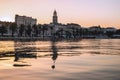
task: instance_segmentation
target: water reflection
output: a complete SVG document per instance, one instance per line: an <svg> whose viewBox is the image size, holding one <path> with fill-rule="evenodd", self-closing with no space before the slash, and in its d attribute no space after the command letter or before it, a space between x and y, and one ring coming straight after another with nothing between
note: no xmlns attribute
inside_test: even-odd
<svg viewBox="0 0 120 80"><path fill-rule="evenodd" d="M52 56L53 64L51 67L53 69L55 69L55 63L58 56L58 50L56 46L56 42L53 40L51 41L52 45L51 43L51 48L53 52Z"/></svg>
<svg viewBox="0 0 120 80"><path fill-rule="evenodd" d="M13 64L14 67L25 67L25 66L31 66L31 65L27 64L27 62L25 63L23 61L21 61L21 59L25 59L25 58L37 58L36 47L35 47L36 44L35 44L35 42L21 42L21 41L18 42L18 41L15 41L15 45L14 45L15 47L14 48L15 48L15 51L14 51L15 53L14 54L15 54L15 59L14 59L14 62L18 62L18 63ZM21 63L20 63L21 62Z"/></svg>
<svg viewBox="0 0 120 80"><path fill-rule="evenodd" d="M19 61L20 58L37 58L37 55L33 53L31 54L25 53L15 52L15 57L14 61Z"/></svg>
<svg viewBox="0 0 120 80"><path fill-rule="evenodd" d="M17 67L21 67L30 66L32 65L24 64L15 64L12 66Z"/></svg>
<svg viewBox="0 0 120 80"><path fill-rule="evenodd" d="M21 59L25 58L23 59L28 58L37 58L38 57L37 53L39 52L40 54L38 55L41 55L40 51L41 52L45 52L46 51L46 47L45 49L43 45L42 47L44 48L42 50L40 47L40 49L35 45L37 45L36 42L31 41L33 42L24 42L16 41L14 46L15 50L15 57L14 62L18 62L16 65L16 63L12 66L17 67L32 66L30 65L21 63L19 62L23 62ZM51 50L52 53L52 54L51 53L44 55L43 57L51 56L49 55L51 54L52 56L53 64L51 67L53 69L55 69L55 63L58 56L58 50L56 45L56 41L55 40L51 40L50 42L51 44L52 45L48 46L52 48L51 49L50 51L50 48L48 50L49 53ZM41 45L40 43L39 46Z"/></svg>
<svg viewBox="0 0 120 80"><path fill-rule="evenodd" d="M14 57L14 63L12 64L20 64L18 65L24 64L22 65L26 64L22 62L26 62L27 65L32 65L28 63L27 63L27 59L31 59L42 58L46 57L47 58L52 56L53 65L52 63L51 68L54 69L55 69L56 58L57 60L59 54L59 56L79 56L83 54L87 54L104 55L120 55L119 49L120 51L120 47L119 43L120 44L119 40L115 40L99 39L93 39L95 40L91 39L93 40L88 40L72 41L68 41L70 42L64 41L58 41L58 42L54 40L48 41L14 41L14 43L11 41L0 41L1 46L0 47L0 61L8 60L10 60L6 58L9 57Z"/></svg>
<svg viewBox="0 0 120 80"><path fill-rule="evenodd" d="M3 80L49 80L57 80L55 79L62 80L98 80L96 79L105 80L120 80L119 76L120 70L120 62L119 64L120 58L119 59L120 53L120 41L118 40L82 40L77 42L73 41L69 42L65 41L61 41L57 42L53 40L51 41L33 41L29 42L25 41L26 42L18 41L14 42L14 44L10 42L6 42L2 41L0 44L3 46L0 46L0 71L2 74L0 75L0 79ZM6 52L3 51L7 50L6 51Z"/></svg>

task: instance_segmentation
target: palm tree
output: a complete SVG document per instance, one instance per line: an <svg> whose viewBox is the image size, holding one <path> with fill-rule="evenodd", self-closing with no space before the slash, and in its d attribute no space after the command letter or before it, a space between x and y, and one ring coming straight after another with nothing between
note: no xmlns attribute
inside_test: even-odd
<svg viewBox="0 0 120 80"><path fill-rule="evenodd" d="M37 25L38 29L38 35L40 35L41 34L42 26L43 25L39 24Z"/></svg>
<svg viewBox="0 0 120 80"><path fill-rule="evenodd" d="M27 28L26 32L29 37L31 37L31 35L32 29L30 25L28 25Z"/></svg>
<svg viewBox="0 0 120 80"><path fill-rule="evenodd" d="M45 31L49 30L48 29L48 24L47 26L46 24L42 26L43 35L43 39L44 39Z"/></svg>
<svg viewBox="0 0 120 80"><path fill-rule="evenodd" d="M51 36L53 36L54 30L53 26L50 26L51 34Z"/></svg>
<svg viewBox="0 0 120 80"><path fill-rule="evenodd" d="M17 28L17 24L16 23L12 23L10 26L10 29L12 33L13 34L11 34L13 38L14 36L15 31L16 33Z"/></svg>
<svg viewBox="0 0 120 80"><path fill-rule="evenodd" d="M72 27L72 32L74 39L76 35L76 28Z"/></svg>
<svg viewBox="0 0 120 80"><path fill-rule="evenodd" d="M0 27L0 32L2 37L5 35L3 34L7 32L7 31L6 27L3 25Z"/></svg>
<svg viewBox="0 0 120 80"><path fill-rule="evenodd" d="M23 34L25 30L25 25L22 24L19 28L19 36L23 36Z"/></svg>
<svg viewBox="0 0 120 80"><path fill-rule="evenodd" d="M39 30L37 25L33 25L32 27L36 38L37 37L39 33L38 29Z"/></svg>
<svg viewBox="0 0 120 80"><path fill-rule="evenodd" d="M79 32L79 37L83 36L82 35L82 29L80 27Z"/></svg>

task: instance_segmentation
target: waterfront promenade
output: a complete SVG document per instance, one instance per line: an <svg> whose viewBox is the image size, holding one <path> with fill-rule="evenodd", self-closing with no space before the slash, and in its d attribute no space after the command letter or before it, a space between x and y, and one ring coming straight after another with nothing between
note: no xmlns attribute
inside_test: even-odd
<svg viewBox="0 0 120 80"><path fill-rule="evenodd" d="M37 40L46 40L44 41L49 40L52 38L48 37L43 37L45 38L41 37L0 37L0 40L24 40L22 41L30 40L34 40L32 41Z"/></svg>

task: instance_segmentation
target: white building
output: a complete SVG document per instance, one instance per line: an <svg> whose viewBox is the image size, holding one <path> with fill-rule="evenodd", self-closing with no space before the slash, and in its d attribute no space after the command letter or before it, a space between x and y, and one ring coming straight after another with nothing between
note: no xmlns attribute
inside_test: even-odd
<svg viewBox="0 0 120 80"><path fill-rule="evenodd" d="M107 30L105 31L112 32L116 32L117 29L113 27L109 27L105 29Z"/></svg>
<svg viewBox="0 0 120 80"><path fill-rule="evenodd" d="M94 32L95 31L99 31L97 32L101 31L101 29L100 25L98 26L93 26L87 29L90 31Z"/></svg>
<svg viewBox="0 0 120 80"><path fill-rule="evenodd" d="M22 24L26 26L29 25L31 25L32 26L37 24L37 19L35 19L31 17L23 16L15 15L15 23L19 26L23 25Z"/></svg>

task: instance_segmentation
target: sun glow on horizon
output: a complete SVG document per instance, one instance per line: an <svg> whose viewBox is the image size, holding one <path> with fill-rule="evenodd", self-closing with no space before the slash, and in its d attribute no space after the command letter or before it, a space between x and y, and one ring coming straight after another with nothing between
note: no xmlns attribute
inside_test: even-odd
<svg viewBox="0 0 120 80"><path fill-rule="evenodd" d="M14 22L14 18L15 14L24 15L32 17L37 19L37 23L44 24L44 23L48 23L48 24L52 22L52 17L54 9L56 9L58 13L58 22L61 23L65 24L68 23L75 23L79 24L84 27L88 27L96 25L100 25L103 27L113 27L120 28L120 9L120 0L85 0L68 0L70 1L64 0L29 0L1 0L0 3L0 21L7 21Z"/></svg>
<svg viewBox="0 0 120 80"><path fill-rule="evenodd" d="M13 17L9 16L2 16L1 18L0 16L0 21L4 21L13 22L15 21Z"/></svg>

